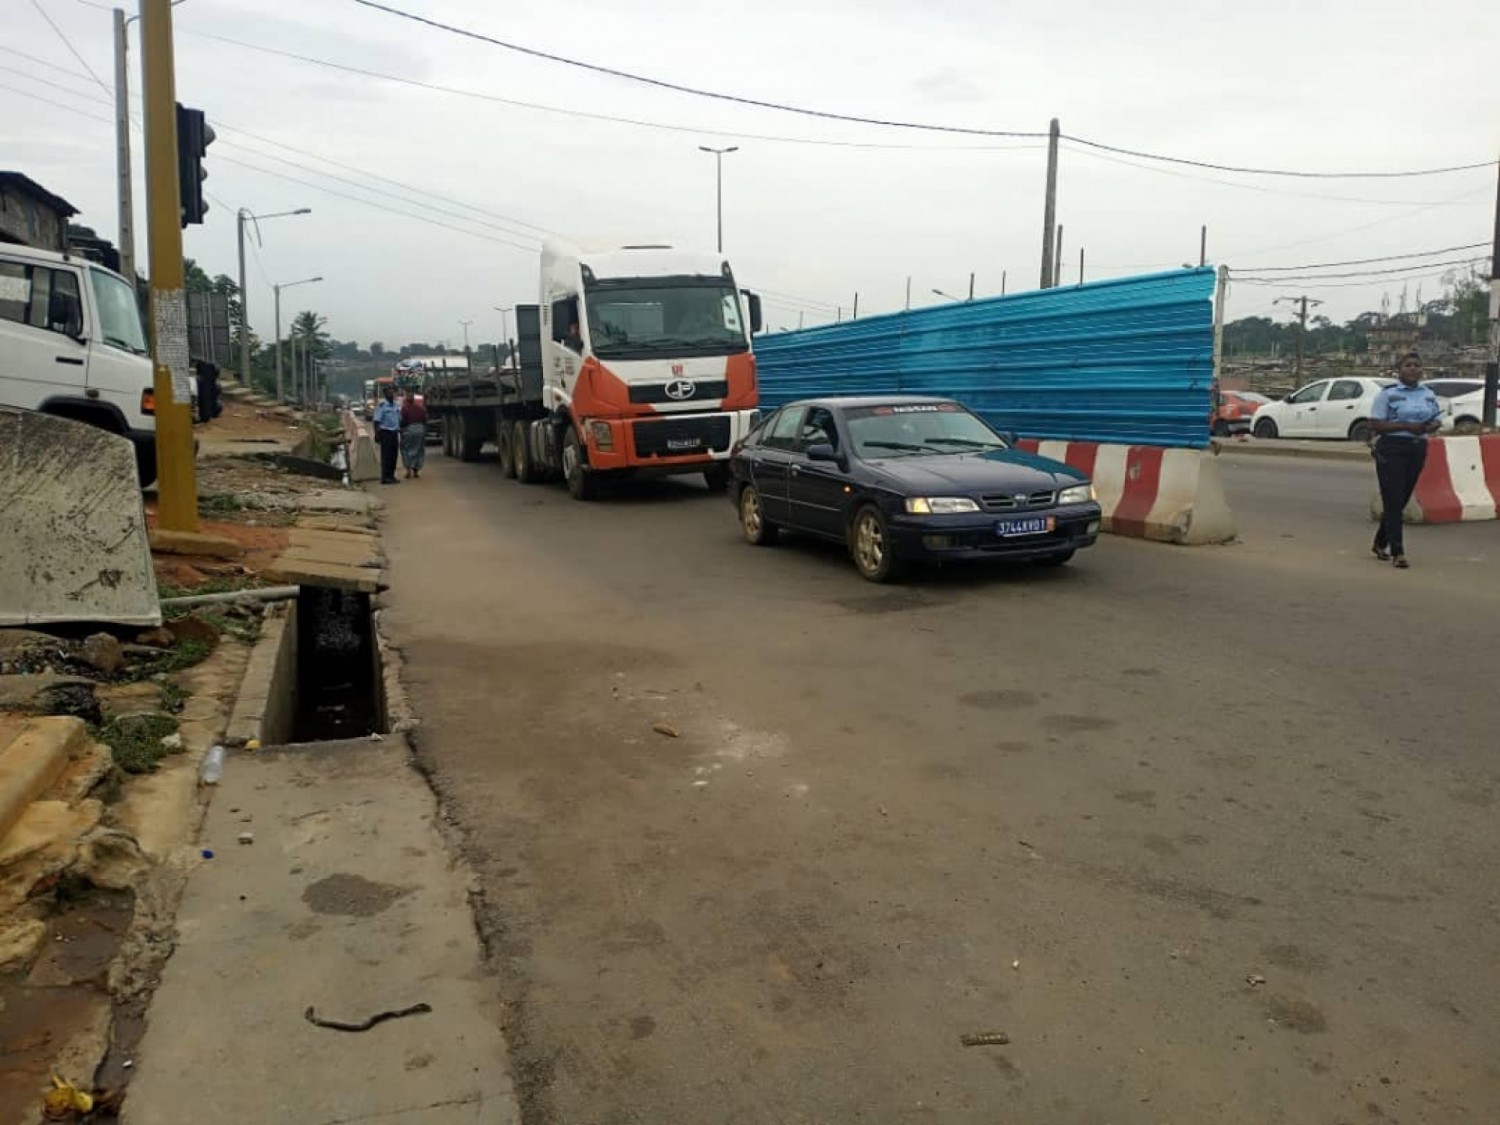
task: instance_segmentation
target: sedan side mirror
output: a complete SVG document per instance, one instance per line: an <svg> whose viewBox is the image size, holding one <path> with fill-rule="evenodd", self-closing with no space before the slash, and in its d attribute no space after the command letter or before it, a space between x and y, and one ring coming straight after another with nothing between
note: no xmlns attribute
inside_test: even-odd
<svg viewBox="0 0 1500 1125"><path fill-rule="evenodd" d="M1017 444L1018 438L1015 432L1007 430L1005 431L998 431L998 435L1007 446L1014 446Z"/></svg>
<svg viewBox="0 0 1500 1125"><path fill-rule="evenodd" d="M809 461L834 463L842 465L843 459L833 445L826 442L812 444L806 449L805 454Z"/></svg>

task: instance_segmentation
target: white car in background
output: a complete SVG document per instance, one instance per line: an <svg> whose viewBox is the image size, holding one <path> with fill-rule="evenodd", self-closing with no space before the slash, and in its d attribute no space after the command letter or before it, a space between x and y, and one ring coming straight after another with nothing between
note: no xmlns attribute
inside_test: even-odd
<svg viewBox="0 0 1500 1125"><path fill-rule="evenodd" d="M1395 383L1393 378L1343 377L1321 380L1301 388L1281 400L1265 404L1255 411L1250 432L1257 438L1314 438L1365 441L1369 436L1368 422L1375 398L1382 389Z"/></svg>
<svg viewBox="0 0 1500 1125"><path fill-rule="evenodd" d="M1425 382L1443 402L1445 408L1444 431L1465 434L1480 433L1482 419L1484 380L1471 378L1436 378Z"/></svg>

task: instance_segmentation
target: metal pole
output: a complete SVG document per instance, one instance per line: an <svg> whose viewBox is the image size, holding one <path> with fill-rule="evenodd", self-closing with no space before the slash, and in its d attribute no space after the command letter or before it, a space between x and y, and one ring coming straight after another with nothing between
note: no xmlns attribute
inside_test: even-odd
<svg viewBox="0 0 1500 1125"><path fill-rule="evenodd" d="M1054 118L1050 122L1044 210L1044 225L1041 270L1041 288L1048 288L1055 284L1055 272L1053 252L1054 229L1056 224L1056 198L1060 125L1059 120Z"/></svg>
<svg viewBox="0 0 1500 1125"><path fill-rule="evenodd" d="M1206 266L1206 251L1207 227L1206 224L1201 227L1200 238L1200 268Z"/></svg>
<svg viewBox="0 0 1500 1125"><path fill-rule="evenodd" d="M1007 281L1008 271L1003 270L1002 275L1001 296L1006 295L1007 287Z"/></svg>
<svg viewBox="0 0 1500 1125"><path fill-rule="evenodd" d="M1497 399L1500 395L1500 180L1497 180L1497 189L1490 289L1490 353L1486 373L1482 407L1482 424L1486 427L1494 427L1496 423Z"/></svg>
<svg viewBox="0 0 1500 1125"><path fill-rule="evenodd" d="M281 330L280 299L281 285L276 283L273 287L274 292L276 340L275 344L276 362L276 396L278 403L285 402L285 391L282 361Z"/></svg>
<svg viewBox="0 0 1500 1125"><path fill-rule="evenodd" d="M136 283L133 213L133 195L131 163L128 70L128 44L125 12L117 7L113 12L115 80L115 112L117 159L118 237L121 274L135 287Z"/></svg>
<svg viewBox="0 0 1500 1125"><path fill-rule="evenodd" d="M975 273L971 272L969 280L968 299L972 301L974 299L975 285Z"/></svg>
<svg viewBox="0 0 1500 1125"><path fill-rule="evenodd" d="M1228 266L1221 265L1218 269L1214 308L1214 326L1213 359L1214 382L1217 387L1220 374L1222 357L1224 320L1229 276Z"/></svg>
<svg viewBox="0 0 1500 1125"><path fill-rule="evenodd" d="M250 382L250 349L248 335L248 302L245 253L245 209L241 208L237 213L238 266L239 297L241 305L240 332L240 364L239 379L242 384L248 386Z"/></svg>
<svg viewBox="0 0 1500 1125"><path fill-rule="evenodd" d="M171 0L140 0L148 208L148 220L158 475L158 527L168 531L197 532L198 522L191 412L191 375L188 351L176 127L176 110Z"/></svg>
<svg viewBox="0 0 1500 1125"><path fill-rule="evenodd" d="M1080 247L1079 254L1079 271L1077 284L1082 285L1084 278L1085 251L1084 247Z"/></svg>
<svg viewBox="0 0 1500 1125"><path fill-rule="evenodd" d="M908 312L910 308L911 288L912 279L909 275L906 280L906 287L905 308Z"/></svg>
<svg viewBox="0 0 1500 1125"><path fill-rule="evenodd" d="M716 160L716 204L717 226L717 252L722 255L723 251L722 195L722 152L715 152Z"/></svg>
<svg viewBox="0 0 1500 1125"><path fill-rule="evenodd" d="M1056 230L1056 240L1054 254L1054 275L1052 281L1052 287L1056 287L1060 282L1062 267L1063 225L1059 223Z"/></svg>
<svg viewBox="0 0 1500 1125"><path fill-rule="evenodd" d="M854 293L853 308L851 319L857 319L858 315L859 295L857 291Z"/></svg>

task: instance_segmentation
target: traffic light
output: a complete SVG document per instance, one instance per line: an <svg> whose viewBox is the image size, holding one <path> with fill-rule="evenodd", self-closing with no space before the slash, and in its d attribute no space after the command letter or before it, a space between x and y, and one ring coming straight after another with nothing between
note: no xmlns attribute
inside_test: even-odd
<svg viewBox="0 0 1500 1125"><path fill-rule="evenodd" d="M208 176L202 164L207 148L215 140L215 133L206 121L204 111L185 107L179 102L176 106L179 184L182 226L202 224L209 207L204 195L203 182Z"/></svg>

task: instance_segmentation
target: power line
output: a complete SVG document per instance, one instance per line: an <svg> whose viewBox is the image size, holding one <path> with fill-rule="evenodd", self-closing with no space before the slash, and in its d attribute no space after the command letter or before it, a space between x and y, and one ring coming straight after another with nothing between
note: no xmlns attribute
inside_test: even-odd
<svg viewBox="0 0 1500 1125"><path fill-rule="evenodd" d="M1477 243L1424 251L1353 260L1316 263L1297 266L1277 266L1241 267L1248 273L1287 272L1370 264L1422 257L1430 257L1450 253L1485 248L1490 244L1488 242Z"/></svg>
<svg viewBox="0 0 1500 1125"><path fill-rule="evenodd" d="M1230 277L1231 282L1243 282L1255 284L1299 284L1305 281L1365 277L1376 277L1434 271L1442 269L1472 264L1487 260L1483 258L1469 258L1438 262L1430 262L1388 269L1325 274L1311 274L1276 277L1240 277L1231 272Z"/></svg>
<svg viewBox="0 0 1500 1125"><path fill-rule="evenodd" d="M32 92L0 83L1 89L50 105L56 108L107 124L114 124L111 119L87 112Z"/></svg>
<svg viewBox="0 0 1500 1125"><path fill-rule="evenodd" d="M198 37L338 71L416 88L568 117L600 121L699 136L713 136L756 141L854 149L941 152L975 152L1031 150L1042 146L1033 144L944 146L850 141L744 132L648 120L560 107L514 99L479 91L447 86L331 61L216 34L180 28L178 34Z"/></svg>
<svg viewBox="0 0 1500 1125"><path fill-rule="evenodd" d="M1042 139L1048 134L1034 131L1002 130L867 117L810 108L703 89L571 58L508 41L487 34L412 13L375 0L353 0L358 5L452 34L535 58L665 90L735 104L823 119L901 129L977 136ZM1396 178L1426 176L1493 167L1496 161L1415 170L1322 172L1226 165L1129 149L1070 135L1070 141L1092 148L1140 158L1233 173L1319 179L1350 178Z"/></svg>
<svg viewBox="0 0 1500 1125"><path fill-rule="evenodd" d="M68 49L94 80L108 95L111 91L93 70L86 60L73 45L66 35L58 25L47 12L39 0L32 0L33 5Z"/></svg>

